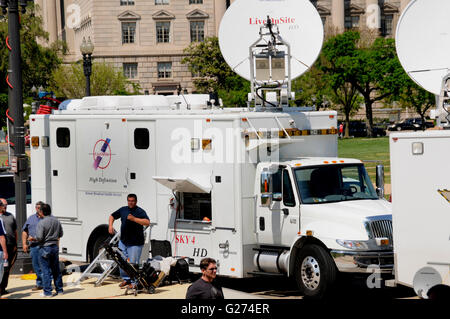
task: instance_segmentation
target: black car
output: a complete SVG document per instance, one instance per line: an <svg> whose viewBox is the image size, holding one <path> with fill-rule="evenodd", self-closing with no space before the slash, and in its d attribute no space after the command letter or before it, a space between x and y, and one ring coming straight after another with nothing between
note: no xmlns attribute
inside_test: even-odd
<svg viewBox="0 0 450 319"><path fill-rule="evenodd" d="M350 121L349 126L349 136L358 137L367 137L368 135L368 131L366 123L362 121ZM374 125L372 129L374 138L375 137L381 136L385 136L386 134L385 130L381 127L376 126ZM344 131L345 133L345 128Z"/></svg>
<svg viewBox="0 0 450 319"><path fill-rule="evenodd" d="M413 130L415 131L423 129L422 128L422 119L420 118L408 118L398 122L397 122L389 126L388 125L388 130L391 131ZM425 121L425 129L428 128L434 127L434 126L433 122Z"/></svg>

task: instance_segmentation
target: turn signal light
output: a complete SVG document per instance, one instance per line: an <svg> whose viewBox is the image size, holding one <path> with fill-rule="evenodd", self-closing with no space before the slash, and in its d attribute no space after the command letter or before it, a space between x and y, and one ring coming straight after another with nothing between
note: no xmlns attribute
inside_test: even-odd
<svg viewBox="0 0 450 319"><path fill-rule="evenodd" d="M31 139L31 143L32 147L39 147L39 136L32 136Z"/></svg>

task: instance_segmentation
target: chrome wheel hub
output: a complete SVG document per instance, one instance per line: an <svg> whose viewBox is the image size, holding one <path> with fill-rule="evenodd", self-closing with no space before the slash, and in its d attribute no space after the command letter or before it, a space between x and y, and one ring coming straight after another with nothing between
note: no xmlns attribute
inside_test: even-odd
<svg viewBox="0 0 450 319"><path fill-rule="evenodd" d="M320 283L320 269L319 265L317 261L314 257L308 256L303 260L301 267L301 278L303 283L307 288L312 290L317 289Z"/></svg>

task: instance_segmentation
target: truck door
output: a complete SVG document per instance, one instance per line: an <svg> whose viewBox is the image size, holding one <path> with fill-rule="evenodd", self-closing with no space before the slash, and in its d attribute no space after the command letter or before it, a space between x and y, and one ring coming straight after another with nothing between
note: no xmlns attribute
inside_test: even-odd
<svg viewBox="0 0 450 319"><path fill-rule="evenodd" d="M52 205L52 214L57 217L77 219L77 193L76 188L77 182L76 168L76 141L75 120L65 120L63 121L50 121L50 149L51 163Z"/></svg>
<svg viewBox="0 0 450 319"><path fill-rule="evenodd" d="M157 221L156 206L156 183L152 177L155 176L155 150L156 146L155 141L155 121L145 121L128 119L128 136L129 152L127 177L128 181L128 191L137 195L138 201L138 205L146 211L152 223Z"/></svg>
<svg viewBox="0 0 450 319"><path fill-rule="evenodd" d="M269 244L285 246L290 246L299 229L299 217L298 200L295 195L290 170L284 166L279 166L278 170L272 173L268 170L263 170L260 176L261 191L258 195L257 214L257 219L256 223L258 244Z"/></svg>

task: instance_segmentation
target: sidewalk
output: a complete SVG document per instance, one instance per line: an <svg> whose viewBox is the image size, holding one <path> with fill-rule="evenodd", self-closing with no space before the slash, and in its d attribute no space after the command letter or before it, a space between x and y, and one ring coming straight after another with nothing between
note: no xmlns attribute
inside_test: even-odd
<svg viewBox="0 0 450 319"><path fill-rule="evenodd" d="M99 287L94 287L95 278L85 280L78 287L71 284L76 281L76 275L63 276L64 288L64 295L59 295L52 298L55 299L185 299L187 289L191 283L181 284L175 283L171 285L164 286L157 288L155 294L151 294L141 293L136 296L132 295L124 295L126 289L120 289L118 286L121 281L109 278L103 282L103 285ZM18 275L11 275L7 289L9 294L1 296L1 299L45 299L39 295L43 291L31 291L35 284L35 280L24 280ZM251 294L241 292L227 288L223 288L225 299L261 299L261 298Z"/></svg>

